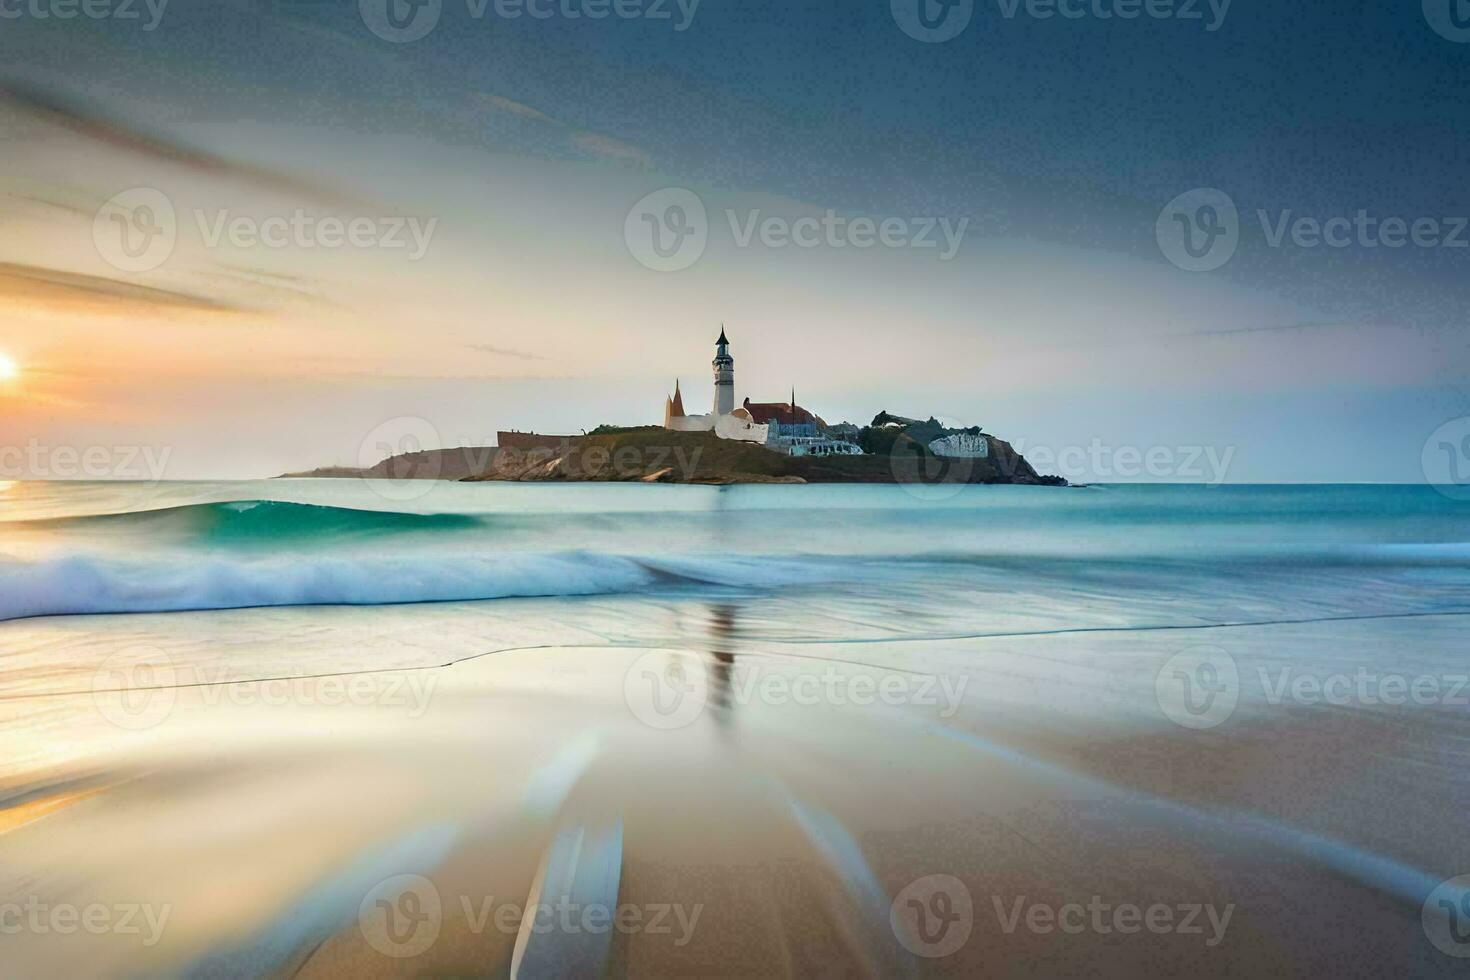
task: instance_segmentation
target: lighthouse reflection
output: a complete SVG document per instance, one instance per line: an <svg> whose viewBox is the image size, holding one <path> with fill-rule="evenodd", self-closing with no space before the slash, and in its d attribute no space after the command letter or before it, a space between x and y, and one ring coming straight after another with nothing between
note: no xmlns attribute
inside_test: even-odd
<svg viewBox="0 0 1470 980"><path fill-rule="evenodd" d="M707 663L710 702L716 723L722 730L730 731L733 721L732 673L736 658L737 605L730 603L712 603L710 607L709 632L709 659Z"/></svg>

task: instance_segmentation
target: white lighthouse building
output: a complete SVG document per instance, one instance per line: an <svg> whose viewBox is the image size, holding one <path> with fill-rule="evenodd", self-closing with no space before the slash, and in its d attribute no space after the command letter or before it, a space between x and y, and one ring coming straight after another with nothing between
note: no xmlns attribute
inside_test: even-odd
<svg viewBox="0 0 1470 980"><path fill-rule="evenodd" d="M677 381L674 395L666 400L664 427L669 430L692 432L712 432L720 438L764 444L769 440L769 426L754 423L749 412L743 407L736 407L734 382L734 360L729 351L730 345L722 326L712 362L714 385L712 412L707 415L684 415L682 396Z"/></svg>
<svg viewBox="0 0 1470 980"><path fill-rule="evenodd" d="M714 398L713 413L717 417L731 414L735 409L734 376L734 360L728 351L729 345L723 326L716 344L716 354L712 362L714 373Z"/></svg>
<svg viewBox="0 0 1470 980"><path fill-rule="evenodd" d="M823 420L796 404L794 388L788 403L756 403L747 398L737 407L735 397L734 360L729 351L730 345L722 325L712 362L714 385L712 412L708 415L686 416L678 381L673 396L666 399L664 428L683 432L712 432L720 438L760 444L774 451L796 456L860 455L863 450L845 434L831 432Z"/></svg>

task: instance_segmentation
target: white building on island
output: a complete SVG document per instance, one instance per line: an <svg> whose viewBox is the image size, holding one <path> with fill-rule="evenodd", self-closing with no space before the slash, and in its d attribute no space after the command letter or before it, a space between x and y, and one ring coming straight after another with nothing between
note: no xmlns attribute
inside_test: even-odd
<svg viewBox="0 0 1470 980"><path fill-rule="evenodd" d="M790 403L753 403L747 397L738 408L735 403L734 360L729 351L729 342L722 327L712 364L714 376L714 392L712 412L704 415L686 415L678 382L672 397L666 398L664 428L675 431L694 432L711 432L720 438L754 443L790 455L859 455L862 449L847 440L830 438L824 421L795 404L794 390Z"/></svg>
<svg viewBox="0 0 1470 980"><path fill-rule="evenodd" d="M716 347L716 353L712 362L715 386L712 412L704 415L685 415L681 394L677 381L673 396L666 400L664 428L676 431L697 432L712 432L721 438L755 443L765 445L770 435L768 426L755 423L749 412L743 408L736 408L734 402L734 359L729 353L729 343L722 328Z"/></svg>

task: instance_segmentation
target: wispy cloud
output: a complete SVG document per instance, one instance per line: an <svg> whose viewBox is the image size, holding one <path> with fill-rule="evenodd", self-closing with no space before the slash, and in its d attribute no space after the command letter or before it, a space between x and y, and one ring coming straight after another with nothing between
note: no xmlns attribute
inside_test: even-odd
<svg viewBox="0 0 1470 980"><path fill-rule="evenodd" d="M491 93L477 93L476 97L481 103L498 111L543 124L554 129L564 131L567 142L575 149L603 159L636 166L645 169L652 168L652 157L648 152L626 141L604 134L582 129L550 116L528 105Z"/></svg>
<svg viewBox="0 0 1470 980"><path fill-rule="evenodd" d="M248 181L273 190L326 203L355 203L348 197L326 187L263 167L228 159L190 146L159 134L151 133L109 117L102 111L49 92L43 92L13 80L0 80L0 102L36 118L111 147L182 167L203 175Z"/></svg>
<svg viewBox="0 0 1470 980"><path fill-rule="evenodd" d="M597 156L614 161L633 164L646 170L652 166L652 160L649 154L633 145L611 137L589 132L579 132L572 136L572 142L582 149Z"/></svg>
<svg viewBox="0 0 1470 980"><path fill-rule="evenodd" d="M92 220L94 212L78 203L59 200L48 194L10 190L0 192L0 213L9 214L29 214L38 213L48 215L58 211L76 217Z"/></svg>
<svg viewBox="0 0 1470 980"><path fill-rule="evenodd" d="M218 313L245 312L250 308L229 301L182 291L141 285L98 276L15 263L0 263L0 303L36 304L46 308L94 312L112 311L131 314L168 309Z"/></svg>
<svg viewBox="0 0 1470 980"><path fill-rule="evenodd" d="M501 111L524 118L559 126L563 125L535 108L491 93L477 93L476 97L483 103Z"/></svg>
<svg viewBox="0 0 1470 980"><path fill-rule="evenodd" d="M207 277L227 283L234 287L245 287L248 292L304 300L338 306L324 296L318 280L295 274L285 273L254 266L242 266L229 263L217 263L215 268L201 274Z"/></svg>
<svg viewBox="0 0 1470 980"><path fill-rule="evenodd" d="M544 361L549 359L543 356L508 348L504 348L486 344L467 344L467 349L508 357L532 361Z"/></svg>

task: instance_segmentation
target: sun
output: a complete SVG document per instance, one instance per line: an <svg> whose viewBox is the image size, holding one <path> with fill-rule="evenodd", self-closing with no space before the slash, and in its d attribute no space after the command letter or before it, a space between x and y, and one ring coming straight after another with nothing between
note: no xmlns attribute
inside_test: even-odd
<svg viewBox="0 0 1470 980"><path fill-rule="evenodd" d="M19 376L20 370L16 362L11 357L0 351L0 382L14 380Z"/></svg>

